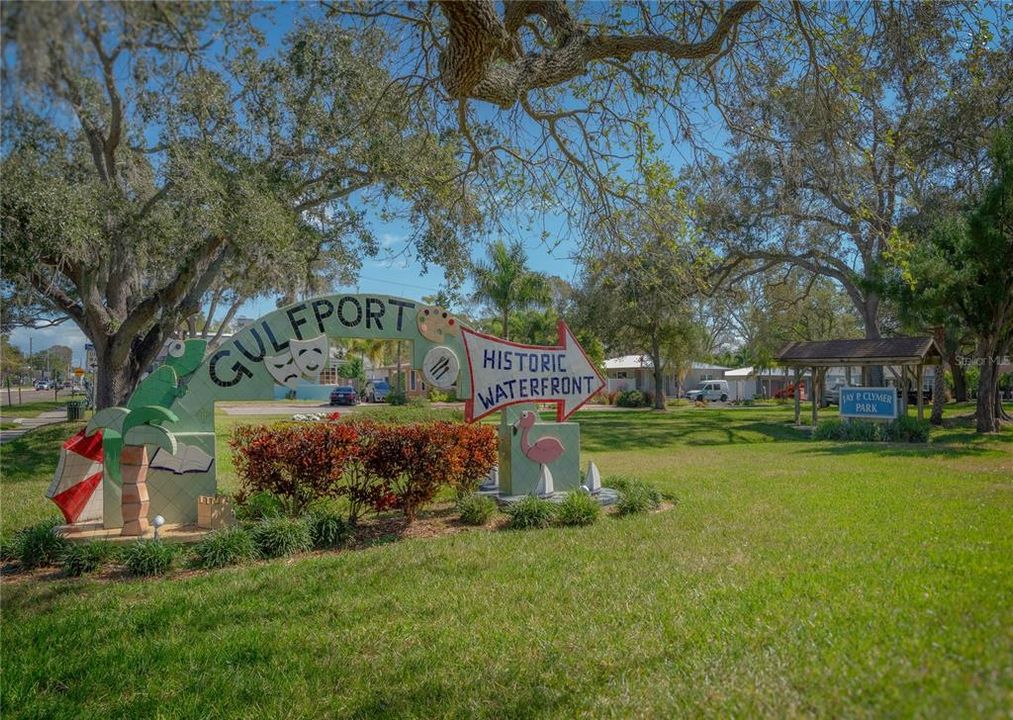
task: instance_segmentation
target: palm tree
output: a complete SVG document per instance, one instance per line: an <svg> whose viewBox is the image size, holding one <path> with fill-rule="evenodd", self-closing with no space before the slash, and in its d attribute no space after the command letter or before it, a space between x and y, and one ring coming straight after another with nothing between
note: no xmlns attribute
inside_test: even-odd
<svg viewBox="0 0 1013 720"><path fill-rule="evenodd" d="M509 325L510 313L515 310L547 303L549 299L549 287L544 275L530 270L527 266L527 257L521 242L513 242L508 245L501 239L488 245L488 261L475 264L473 269L474 291L473 298L494 308L502 323L502 337L509 340Z"/></svg>

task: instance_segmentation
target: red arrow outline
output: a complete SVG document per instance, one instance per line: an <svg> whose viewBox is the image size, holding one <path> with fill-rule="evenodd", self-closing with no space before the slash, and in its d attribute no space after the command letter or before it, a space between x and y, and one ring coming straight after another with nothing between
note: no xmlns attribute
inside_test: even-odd
<svg viewBox="0 0 1013 720"><path fill-rule="evenodd" d="M588 356L563 319L557 322L558 346L544 346L518 343L476 331L466 326L461 325L462 339L468 364L471 397L465 401L465 418L467 422L474 422L504 408L512 405L536 402L556 404L557 422L563 422L585 404L607 384L598 369ZM514 400L497 405L479 415L474 415L475 386L473 364L469 346L465 334L470 334L489 341L517 348L541 351L569 351L566 340L567 336L572 336L575 345L600 382L599 386L569 412L565 413L566 399L537 397Z"/></svg>

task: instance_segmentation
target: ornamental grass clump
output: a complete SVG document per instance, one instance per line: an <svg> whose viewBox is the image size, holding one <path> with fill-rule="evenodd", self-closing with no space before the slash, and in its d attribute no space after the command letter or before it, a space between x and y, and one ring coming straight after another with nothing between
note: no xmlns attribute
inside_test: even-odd
<svg viewBox="0 0 1013 720"><path fill-rule="evenodd" d="M557 505L555 520L557 525L564 526L586 526L594 524L601 515L601 507L597 500L590 494L579 490L569 492L564 500Z"/></svg>
<svg viewBox="0 0 1013 720"><path fill-rule="evenodd" d="M190 560L190 564L194 567L205 569L210 569L239 564L255 559L258 555L256 546L250 531L243 527L228 527L212 531L194 546Z"/></svg>
<svg viewBox="0 0 1013 720"><path fill-rule="evenodd" d="M76 577L96 571L103 565L111 561L115 556L115 547L109 541L93 541L95 542L72 543L66 549L62 558L62 565L65 573L70 576Z"/></svg>
<svg viewBox="0 0 1013 720"><path fill-rule="evenodd" d="M614 477L606 480L605 485L617 491L619 496L616 506L617 515L623 516L649 512L655 510L660 506L662 499L661 493L650 485L640 480L622 477Z"/></svg>
<svg viewBox="0 0 1013 720"><path fill-rule="evenodd" d="M505 512L510 516L509 528L514 529L536 529L549 527L552 523L556 512L556 505L548 500L529 495L509 506Z"/></svg>
<svg viewBox="0 0 1013 720"><path fill-rule="evenodd" d="M31 569L58 565L69 546L69 542L57 533L55 528L63 522L55 518L18 531L12 539L12 547L11 552L23 569Z"/></svg>
<svg viewBox="0 0 1013 720"><path fill-rule="evenodd" d="M152 576L165 574L172 568L176 558L176 548L159 540L140 540L130 544L123 549L121 558L129 573L135 576Z"/></svg>
<svg viewBox="0 0 1013 720"><path fill-rule="evenodd" d="M284 515L286 509L284 500L268 491L258 491L237 499L235 512L238 520L242 522L255 522L270 517L278 517Z"/></svg>
<svg viewBox="0 0 1013 720"><path fill-rule="evenodd" d="M305 517L306 522L309 528L312 544L315 549L328 549L342 546L347 542L351 534L349 527L340 513L328 508L313 508Z"/></svg>
<svg viewBox="0 0 1013 720"><path fill-rule="evenodd" d="M463 523L468 525L479 526L485 525L496 511L496 503L491 497L475 494L460 496L456 502L456 508Z"/></svg>
<svg viewBox="0 0 1013 720"><path fill-rule="evenodd" d="M262 520L252 528L252 536L257 549L264 557L271 558L283 557L310 550L314 546L308 523L302 518L276 517Z"/></svg>

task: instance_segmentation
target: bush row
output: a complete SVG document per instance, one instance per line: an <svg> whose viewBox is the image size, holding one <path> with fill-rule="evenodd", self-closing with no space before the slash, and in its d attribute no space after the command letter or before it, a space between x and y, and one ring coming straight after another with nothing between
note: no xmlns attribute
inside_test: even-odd
<svg viewBox="0 0 1013 720"><path fill-rule="evenodd" d="M283 498L296 515L317 499L346 497L349 522L354 523L366 508L378 512L393 508L401 509L410 523L442 487L453 488L459 495L473 492L497 461L497 439L493 427L440 421L399 425L365 420L342 422L240 426L231 439L237 471L241 480L240 502L253 493L267 491Z"/></svg>
<svg viewBox="0 0 1013 720"><path fill-rule="evenodd" d="M330 506L318 505L297 516L287 514L291 506L288 500L259 491L238 507L241 525L212 531L194 545L188 546L146 539L119 546L106 541L72 543L55 533L56 519L21 530L3 545L3 561L15 560L25 569L61 565L68 576L79 576L93 572L105 565L121 563L132 576L159 576L179 565L202 569L215 569L263 558L280 558L316 549L331 549L343 546L351 536L351 529L344 516ZM602 516L602 509L595 498L586 493L572 492L560 504L533 496L526 497L506 509L510 528L521 529L592 525ZM605 484L619 491L618 516L640 513L657 508L661 501L659 492L642 481L611 477ZM469 494L459 496L456 506L463 523L483 526L497 510L496 502L488 496Z"/></svg>
<svg viewBox="0 0 1013 720"><path fill-rule="evenodd" d="M860 420L849 421L837 418L820 421L811 436L816 440L924 443L929 441L931 424L927 421L920 421L915 418L901 416L887 424Z"/></svg>
<svg viewBox="0 0 1013 720"><path fill-rule="evenodd" d="M559 504L533 496L526 497L508 507L505 511L510 517L509 527L516 529L534 529L552 526L585 526L595 523L602 513L602 509L595 498L586 493L572 492ZM605 481L605 485L617 491L619 496L615 507L617 515L624 516L648 512L657 509L662 501L662 493L642 481L619 477L613 477Z"/></svg>
<svg viewBox="0 0 1013 720"><path fill-rule="evenodd" d="M198 543L188 546L147 539L118 546L108 541L72 543L55 533L56 519L17 532L6 546L5 561L16 560L23 569L61 566L67 575L78 576L93 572L105 565L122 563L130 574L138 576L161 575L179 564L202 569L219 568L261 558L276 558L316 549L330 549L343 545L350 536L349 528L340 514L328 509L317 508L300 517L269 515L254 521L210 532Z"/></svg>

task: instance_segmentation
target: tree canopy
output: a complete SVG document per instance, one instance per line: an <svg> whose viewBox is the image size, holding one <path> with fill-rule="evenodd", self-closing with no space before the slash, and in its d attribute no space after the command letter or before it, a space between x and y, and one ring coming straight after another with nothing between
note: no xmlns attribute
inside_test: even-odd
<svg viewBox="0 0 1013 720"><path fill-rule="evenodd" d="M335 1L326 4L340 23L384 29L402 38L402 60L391 70L404 92L429 99L434 111L432 128L453 127L465 137L465 162L479 180L495 191L502 213L517 207L562 213L578 223L608 222L616 209L637 199L638 172L653 161L662 145L693 137L700 107L686 101L691 96L709 97L743 35L756 41L756 31L770 14L781 14L786 8L764 9L754 0L724 4L702 1L671 3L639 2L571 3L560 0L496 3L486 0L423 3Z"/></svg>
<svg viewBox="0 0 1013 720"><path fill-rule="evenodd" d="M958 3L845 3L828 6L794 5L797 15L796 32L782 34L783 46L778 52L759 52L722 85L716 104L729 129L730 151L725 158L718 155L690 175L709 220L706 232L742 272L785 264L833 279L843 287L862 320L867 338L879 337L884 330L882 300L873 283L896 236L899 221L913 209L930 204L941 194L967 198L987 183L986 137L1009 117L1013 101L1013 56L1009 28L989 18L1004 13L1001 7Z"/></svg>
<svg viewBox="0 0 1013 720"><path fill-rule="evenodd" d="M943 210L934 214L921 233L908 235L899 241L892 256L893 282L886 285L904 307L917 306L919 316L937 319L954 317L977 338L976 360L980 371L976 417L979 432L994 432L1007 417L999 397L999 365L1013 347L1013 123L995 134L991 149L992 169L990 182L978 200L961 212Z"/></svg>
<svg viewBox="0 0 1013 720"><path fill-rule="evenodd" d="M709 290L708 279L714 257L695 234L689 207L682 193L676 189L671 175L664 166L654 166L648 177L647 194L636 210L624 214L617 223L602 227L611 236L602 239L595 254L585 258L580 288L586 326L596 331L611 351L640 353L651 357L654 376L654 408L666 408L664 378L671 370L682 371L704 347L707 333L695 316L693 301Z"/></svg>
<svg viewBox="0 0 1013 720"><path fill-rule="evenodd" d="M171 332L214 297L246 298L268 291L290 294L319 289L333 278L351 279L363 256L377 253L378 245L361 209L366 202L391 216L401 211L414 231L410 241L419 260L443 265L451 277L461 277L467 258L465 249L481 218L471 193L454 180L460 173L458 137L425 132L418 117L430 114L424 100L388 92L391 80L384 67L393 45L381 31L353 31L328 21L299 20L276 53L266 49L256 19L266 6L240 4L98 3L11 3L3 4L5 53L2 201L4 255L3 284L9 299L71 317L95 346L100 366L96 401L101 406L123 401Z"/></svg>

